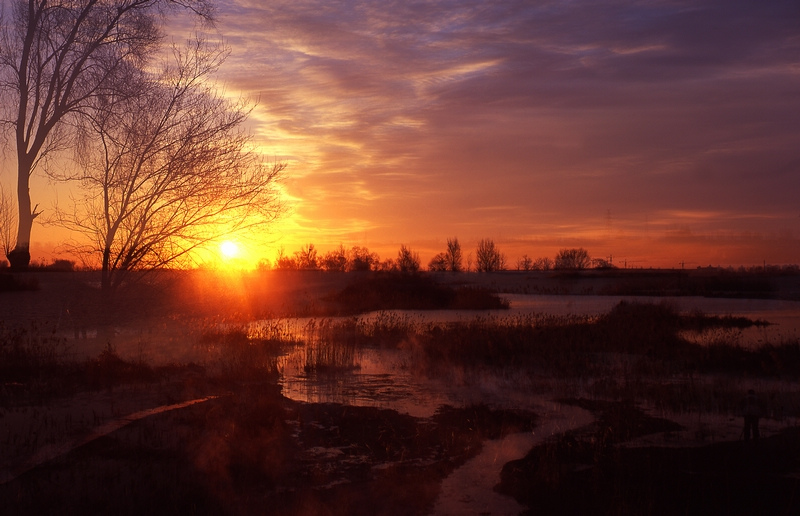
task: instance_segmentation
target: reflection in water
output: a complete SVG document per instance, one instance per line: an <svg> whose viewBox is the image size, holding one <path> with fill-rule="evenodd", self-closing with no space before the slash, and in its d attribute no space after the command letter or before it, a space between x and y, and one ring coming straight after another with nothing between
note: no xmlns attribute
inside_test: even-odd
<svg viewBox="0 0 800 516"><path fill-rule="evenodd" d="M280 382L285 396L298 401L317 403L339 403L357 406L367 406L390 409L417 417L430 417L443 404L459 404L460 400L448 393L448 389L441 383L416 373L403 351L367 349L361 353L359 363L360 367L354 370L325 373L307 373L303 367L302 348L283 358L281 366L283 371Z"/></svg>
<svg viewBox="0 0 800 516"><path fill-rule="evenodd" d="M517 502L494 491L503 465L512 460L523 457L532 447L550 436L588 424L593 420L590 413L576 407L567 407L525 393L497 378L471 379L467 382L430 379L416 368L413 354L407 350L365 349L358 358L359 368L331 374L307 374L300 349L283 359L281 384L285 396L299 401L323 403L328 402L393 409L417 417L431 417L440 405L464 406L470 403L484 403L495 408L512 408L532 410L539 416L539 424L533 433L511 434L499 440L486 442L481 453L458 469L444 480L433 514L518 514L524 509ZM606 313L622 300L669 303L682 311L699 310L710 315L734 315L769 321L772 325L741 329L714 329L701 332L685 332L685 337L701 344L725 342L754 347L787 339L797 339L797 329L800 325L800 303L790 301L699 298L695 297L659 298L609 296L546 296L508 295L512 309L505 311L396 311L388 315L421 324L468 321L478 317L514 317L542 314L561 316L594 316ZM359 320L369 322L387 317L386 312L365 314ZM305 320L297 325L305 328L309 323Z"/></svg>
<svg viewBox="0 0 800 516"><path fill-rule="evenodd" d="M549 437L590 423L593 419L590 413L580 408L562 405L538 396L522 393L496 379L484 378L479 381L473 377L469 383L431 379L417 371L410 351L378 349L366 349L361 356L360 368L329 374L308 374L303 367L302 348L283 358L283 372L281 382L284 395L298 401L318 403L335 403L391 409L417 417L424 418L432 416L441 405L465 406L472 403L483 403L498 408L512 408L530 410L538 415L539 423L533 432L514 433L497 440L486 441L478 455L457 469L443 481L434 511L436 515L473 514L516 515L525 509L513 499L494 491L494 486L499 483L501 469L509 461L521 458L535 445Z"/></svg>
<svg viewBox="0 0 800 516"><path fill-rule="evenodd" d="M332 374L306 373L298 350L283 359L281 384L285 395L296 400L310 402L331 402L387 408L421 417L430 416L442 403L458 406L468 402L507 405L508 390L487 390L477 381L466 387L457 382L426 378L415 365L413 357L408 351L366 349L358 359L360 369ZM800 301L729 299L694 297L666 297L527 295L505 295L511 303L511 310L471 311L398 311L369 313L356 319L363 323L373 323L377 320L399 320L406 324L421 326L433 323L468 321L478 317L514 317L538 314L592 316L606 313L622 300L655 303L668 303L683 311L699 310L710 315L734 315L769 321L771 325L741 329L713 329L701 332L685 332L685 337L702 344L726 341L752 347L788 339L797 340L800 326ZM283 330L301 337L314 320L310 319L283 320Z"/></svg>

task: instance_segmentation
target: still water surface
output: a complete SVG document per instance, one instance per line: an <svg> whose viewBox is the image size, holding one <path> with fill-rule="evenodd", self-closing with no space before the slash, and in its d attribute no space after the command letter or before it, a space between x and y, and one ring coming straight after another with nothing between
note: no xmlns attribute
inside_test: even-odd
<svg viewBox="0 0 800 516"><path fill-rule="evenodd" d="M569 407L517 389L513 378L460 378L456 376L431 378L416 368L412 347L408 350L364 349L356 359L361 368L334 375L307 374L302 368L302 358L289 356L284 360L281 381L284 395L295 400L309 402L330 402L392 409L418 417L430 417L441 405L466 406L472 403L483 403L491 407L531 410L540 416L540 424L533 433L511 434L499 440L485 443L481 453L452 473L443 483L433 514L496 515L517 515L525 508L494 491L503 464L524 456L532 446L553 435L590 423L592 418L589 413L575 407ZM506 295L511 304L510 310L486 311L396 311L391 314L418 323L468 321L478 317L515 317L533 314L596 316L607 312L622 300L646 302L668 303L682 311L700 310L710 315L733 315L769 321L769 326L727 332L721 337L736 339L742 346L756 346L797 338L800 321L800 302L772 300L720 299L693 297L655 298L608 296ZM687 336L707 343L721 335L713 333ZM386 317L386 313L361 315L364 320ZM302 328L308 321L295 321L295 328Z"/></svg>
<svg viewBox="0 0 800 516"><path fill-rule="evenodd" d="M494 381L469 382L466 387L462 378L429 378L421 374L414 365L413 357L408 351L367 349L357 358L361 368L344 374L328 375L306 374L302 367L302 360L291 356L286 358L281 382L286 396L297 400L311 402L331 402L388 408L420 417L430 416L441 404L459 406L469 403L483 403L504 408L522 408L520 399L509 400L508 389ZM669 304L681 311L699 310L710 315L732 315L767 321L770 325L738 330L718 330L686 336L702 343L721 338L732 339L740 345L750 347L798 339L800 324L800 301L708 298L700 297L649 297L577 295L533 295L505 294L511 305L509 310L461 311L394 311L390 314L420 323L470 321L477 317L514 317L534 314L594 316L606 313L622 300ZM368 321L387 315L387 312L364 314L361 319ZM293 326L300 330L308 320L296 320Z"/></svg>

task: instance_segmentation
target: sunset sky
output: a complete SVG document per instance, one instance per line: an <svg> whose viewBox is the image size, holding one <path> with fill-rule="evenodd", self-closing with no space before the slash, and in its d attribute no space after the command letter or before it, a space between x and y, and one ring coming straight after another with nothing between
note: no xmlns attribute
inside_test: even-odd
<svg viewBox="0 0 800 516"><path fill-rule="evenodd" d="M479 239L492 237L512 267L521 255L553 257L559 248L583 246L595 257L612 257L614 265L666 267L800 262L800 4L797 0L760 2L732 0L573 1L471 0L419 1L239 0L220 2L216 29L232 50L218 77L228 93L259 99L249 126L267 156L288 163L285 191L291 209L272 234L260 236L273 252L282 245L290 253L311 242L323 253L341 244L366 246L384 258L394 258L401 243L418 252L424 264L445 246L447 237L458 237L466 253L473 252Z"/></svg>

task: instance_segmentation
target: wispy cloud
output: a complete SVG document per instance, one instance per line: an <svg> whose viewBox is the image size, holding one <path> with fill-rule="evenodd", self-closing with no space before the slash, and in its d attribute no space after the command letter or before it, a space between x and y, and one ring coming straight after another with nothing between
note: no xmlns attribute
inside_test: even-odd
<svg viewBox="0 0 800 516"><path fill-rule="evenodd" d="M232 89L259 99L252 126L267 154L290 162L288 188L297 200L288 248L313 238L321 247L358 233L379 242L437 241L466 228L474 235L526 235L530 229L568 239L567 227L588 227L603 219L608 210L627 218L617 223L630 228L652 216L651 229L690 224L707 236L743 229L760 233L799 228L784 215L795 209L800 177L800 36L800 5L794 0L756 3L742 0L533 2L529 1L274 1L239 0L222 6L218 28L234 50L220 77ZM711 214L702 224L686 220L686 213Z"/></svg>

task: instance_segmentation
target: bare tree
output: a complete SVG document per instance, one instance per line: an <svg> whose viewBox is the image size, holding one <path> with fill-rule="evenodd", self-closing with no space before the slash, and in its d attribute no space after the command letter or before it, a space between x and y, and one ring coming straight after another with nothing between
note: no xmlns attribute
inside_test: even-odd
<svg viewBox="0 0 800 516"><path fill-rule="evenodd" d="M431 260L428 265L428 270L436 272L444 272L448 270L448 266L446 257L446 253L437 253Z"/></svg>
<svg viewBox="0 0 800 516"><path fill-rule="evenodd" d="M287 256L283 247L281 247L278 252L275 263L275 268L279 270L297 270L297 262L295 258L290 256Z"/></svg>
<svg viewBox="0 0 800 516"><path fill-rule="evenodd" d="M411 251L406 245L401 245L400 250L399 248L396 264L398 270L403 273L414 273L419 271L420 267L420 261L418 253Z"/></svg>
<svg viewBox="0 0 800 516"><path fill-rule="evenodd" d="M377 253L373 253L368 250L368 248L360 246L353 246L348 254L348 260L347 271L368 271L376 269L380 262L380 258Z"/></svg>
<svg viewBox="0 0 800 516"><path fill-rule="evenodd" d="M548 257L540 257L535 260L533 264L533 270L546 271L550 271L553 267L553 261Z"/></svg>
<svg viewBox="0 0 800 516"><path fill-rule="evenodd" d="M314 244L307 244L302 247L300 251L295 251L295 260L299 269L318 269L317 251L314 246Z"/></svg>
<svg viewBox="0 0 800 516"><path fill-rule="evenodd" d="M385 272L395 272L399 271L398 264L395 259L389 258L388 259L377 261L372 267L372 271Z"/></svg>
<svg viewBox="0 0 800 516"><path fill-rule="evenodd" d="M616 268L613 264L610 258L609 259L601 258L592 258L591 261L591 267L595 269L614 269Z"/></svg>
<svg viewBox="0 0 800 516"><path fill-rule="evenodd" d="M459 272L463 270L463 259L461 247L457 238L447 238L447 248L445 252L436 254L429 263L428 269L432 271L444 271Z"/></svg>
<svg viewBox="0 0 800 516"><path fill-rule="evenodd" d="M457 238L449 239L448 237L447 242L447 249L445 253L445 258L447 266L447 270L454 272L459 272L463 270L462 259L462 252L460 244Z"/></svg>
<svg viewBox="0 0 800 516"><path fill-rule="evenodd" d="M26 268L30 261L30 239L33 222L41 212L32 203L30 192L30 179L39 165L53 152L67 148L70 144L70 132L64 123L81 114L114 83L118 84L131 67L144 63L162 39L157 20L160 10L172 5L186 6L206 19L211 20L211 6L206 0L14 0L9 11L0 13L3 30L0 39L0 97L6 112L2 116L3 127L12 129L17 159L17 184L18 226L15 247L6 254L13 268Z"/></svg>
<svg viewBox="0 0 800 516"><path fill-rule="evenodd" d="M249 113L245 105L231 103L214 90L206 80L218 67L226 55L222 49L197 41L185 50L175 49L172 61L167 62L160 74L128 73L129 88L122 94L120 88L106 94L95 94L77 157L81 165L80 170L60 178L79 181L82 193L71 213L58 212L58 223L88 237L90 243L75 249L101 255L103 291L114 290L132 270L148 270L191 263L193 252L226 234L267 224L280 212L280 204L274 187L284 166L280 164L268 165L249 149L250 138L241 128Z"/></svg>
<svg viewBox="0 0 800 516"><path fill-rule="evenodd" d="M338 248L328 252L320 259L320 267L327 271L337 271L344 272L347 268L347 253L343 245L340 244Z"/></svg>
<svg viewBox="0 0 800 516"><path fill-rule="evenodd" d="M8 255L12 247L13 235L16 229L16 220L14 216L14 207L13 200L6 192L4 188L0 184L0 241L5 255Z"/></svg>
<svg viewBox="0 0 800 516"><path fill-rule="evenodd" d="M583 248L572 248L570 249L561 249L555 259L554 268L562 270L580 270L588 268L591 263L591 259L587 250Z"/></svg>
<svg viewBox="0 0 800 516"><path fill-rule="evenodd" d="M534 262L527 254L523 254L523 256L517 260L516 269L522 271L528 271L533 270L533 266Z"/></svg>
<svg viewBox="0 0 800 516"><path fill-rule="evenodd" d="M497 248L492 239L482 239L479 243L476 252L476 270L479 272L487 272L505 270L505 256Z"/></svg>

